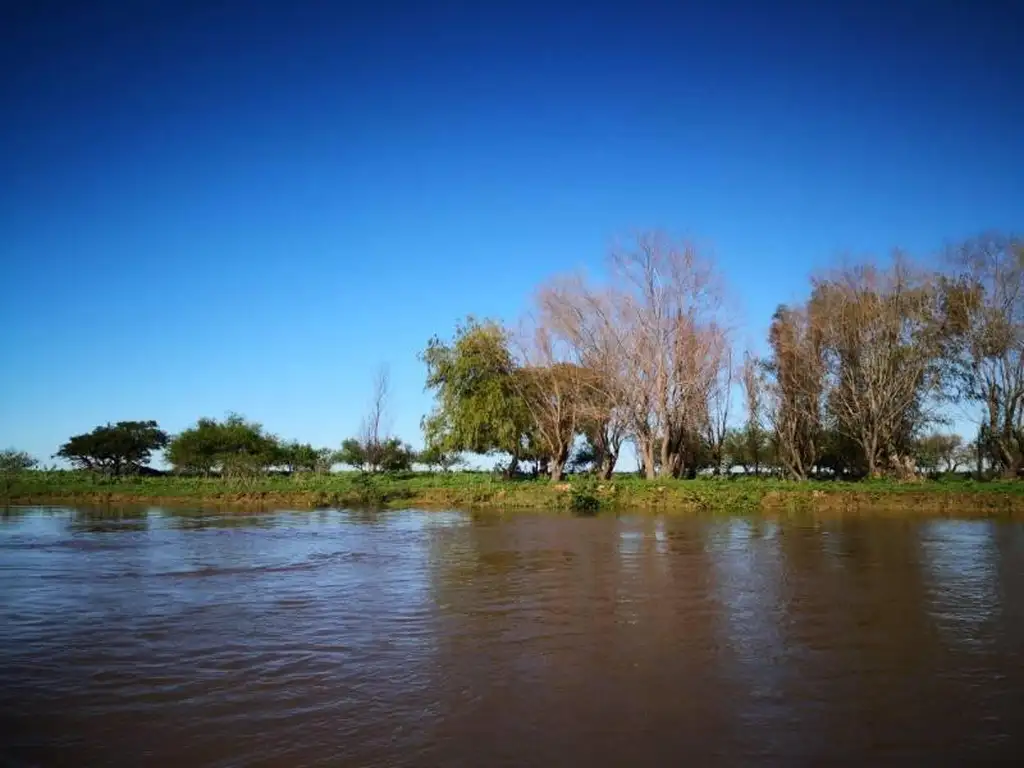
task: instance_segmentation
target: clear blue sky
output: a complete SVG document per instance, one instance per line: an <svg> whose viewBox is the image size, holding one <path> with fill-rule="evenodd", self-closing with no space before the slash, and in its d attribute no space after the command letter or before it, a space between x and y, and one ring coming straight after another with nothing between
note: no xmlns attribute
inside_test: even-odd
<svg viewBox="0 0 1024 768"><path fill-rule="evenodd" d="M418 444L420 417L430 406L417 353L432 333L447 334L466 312L512 320L525 305L533 286L552 273L599 264L613 235L658 226L712 245L744 310L739 342L759 345L774 306L803 296L807 273L845 253L883 253L896 244L922 255L985 228L1024 229L1024 51L1020 2L752 2L579 4L512 2L409 3L185 1L56 2L4 2L0 17L0 267L3 374L0 383L0 442L48 457L67 436L107 421L154 418L173 432L204 416L238 410L284 436L335 446L357 427L377 364L391 363L396 431Z"/></svg>

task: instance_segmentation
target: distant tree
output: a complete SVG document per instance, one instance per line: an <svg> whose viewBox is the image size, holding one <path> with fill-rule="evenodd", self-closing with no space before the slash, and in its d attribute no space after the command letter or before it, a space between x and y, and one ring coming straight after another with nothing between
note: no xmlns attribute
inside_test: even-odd
<svg viewBox="0 0 1024 768"><path fill-rule="evenodd" d="M216 471L226 477L243 477L264 473L268 467L281 462L282 450L276 437L266 434L259 423L249 421L237 414L231 414L222 421L206 418L200 419L195 426L182 432L169 442L166 457L178 472L209 474Z"/></svg>
<svg viewBox="0 0 1024 768"><path fill-rule="evenodd" d="M367 413L363 420L359 436L344 440L337 456L338 461L369 473L405 471L411 468L415 455L411 448L396 437L389 435L390 416L388 410L389 386L389 374L386 366L381 366L375 378L371 400Z"/></svg>
<svg viewBox="0 0 1024 768"><path fill-rule="evenodd" d="M752 467L754 474L760 474L760 467L767 440L763 422L765 380L764 379L764 366L748 352L744 356L740 374L747 412L747 419L744 429L745 448L743 452L745 467Z"/></svg>
<svg viewBox="0 0 1024 768"><path fill-rule="evenodd" d="M416 457L416 462L426 466L429 470L447 472L462 463L462 458L457 452L445 451L437 446L428 446L418 453Z"/></svg>
<svg viewBox="0 0 1024 768"><path fill-rule="evenodd" d="M959 435L953 434L930 433L916 440L915 449L917 464L923 471L932 473L941 472L955 473L968 455L964 452L963 438Z"/></svg>
<svg viewBox="0 0 1024 768"><path fill-rule="evenodd" d="M74 466L111 475L130 474L147 465L153 451L164 448L168 443L168 435L158 428L157 421L124 421L97 427L91 432L73 436L58 451L55 456L71 462Z"/></svg>
<svg viewBox="0 0 1024 768"><path fill-rule="evenodd" d="M277 459L274 463L284 467L289 473L313 472L317 471L319 457L316 449L309 444L303 444L296 441L279 444Z"/></svg>
<svg viewBox="0 0 1024 768"><path fill-rule="evenodd" d="M338 463L337 452L329 448L321 448L316 450L315 472L322 475L330 473L334 465Z"/></svg>
<svg viewBox="0 0 1024 768"><path fill-rule="evenodd" d="M726 347L720 353L722 358L718 363L714 378L708 382L708 389L704 397L706 404L704 408L705 413L702 439L707 448L709 463L715 475L730 469L726 466L725 443L730 430L728 424L733 384L734 368L731 348Z"/></svg>
<svg viewBox="0 0 1024 768"><path fill-rule="evenodd" d="M424 419L423 426L427 445L446 452L505 453L510 457L504 473L512 477L528 449L531 417L515 378L518 368L509 347L508 332L498 324L490 321L480 322L471 317L457 327L454 339L449 343L434 336L421 356L427 367L427 388L434 391L436 400L432 413Z"/></svg>
<svg viewBox="0 0 1024 768"><path fill-rule="evenodd" d="M360 440L356 438L350 438L342 441L341 448L336 457L338 462L358 469L365 470L369 470L369 463L367 458L365 449Z"/></svg>
<svg viewBox="0 0 1024 768"><path fill-rule="evenodd" d="M38 463L36 459L26 452L16 450L11 448L0 451L0 472L7 474L12 474L34 468Z"/></svg>
<svg viewBox="0 0 1024 768"><path fill-rule="evenodd" d="M337 457L339 462L370 473L407 471L411 469L415 454L410 447L397 438L387 438L381 442L374 444L367 451L367 445L354 437L344 441Z"/></svg>
<svg viewBox="0 0 1024 768"><path fill-rule="evenodd" d="M4 494L9 493L12 483L17 475L36 466L38 461L26 452L11 449L0 450L0 481L3 485Z"/></svg>
<svg viewBox="0 0 1024 768"><path fill-rule="evenodd" d="M862 479L868 472L863 452L860 446L847 435L836 429L826 426L820 431L818 443L819 450L816 465L817 470L841 479Z"/></svg>
<svg viewBox="0 0 1024 768"><path fill-rule="evenodd" d="M723 441L722 450L724 468L728 471L735 467L741 467L746 475L751 473L756 465L756 460L749 449L746 430L733 428L728 430Z"/></svg>

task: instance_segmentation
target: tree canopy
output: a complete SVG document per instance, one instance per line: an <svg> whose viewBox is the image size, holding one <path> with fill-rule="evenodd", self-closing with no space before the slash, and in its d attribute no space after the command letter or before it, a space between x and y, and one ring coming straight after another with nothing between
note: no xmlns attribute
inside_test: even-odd
<svg viewBox="0 0 1024 768"><path fill-rule="evenodd" d="M136 472L149 463L152 453L167 446L169 438L159 427L156 421L124 421L97 427L90 432L72 436L58 451L55 456L67 460L77 467L112 475L129 474Z"/></svg>
<svg viewBox="0 0 1024 768"><path fill-rule="evenodd" d="M519 372L509 345L509 334L499 324L470 317L457 326L454 337L450 342L433 337L421 357L427 366L427 387L436 393L436 406L423 423L427 444L446 452L505 453L511 457L509 471L513 472L520 459L524 457L529 440L530 414L522 395L523 389L515 379Z"/></svg>
<svg viewBox="0 0 1024 768"><path fill-rule="evenodd" d="M282 456L277 438L265 433L261 424L247 420L238 414L231 414L222 421L209 418L200 418L194 427L184 430L169 442L166 457L178 472L205 474L217 472L225 476L246 476L260 473L281 462Z"/></svg>

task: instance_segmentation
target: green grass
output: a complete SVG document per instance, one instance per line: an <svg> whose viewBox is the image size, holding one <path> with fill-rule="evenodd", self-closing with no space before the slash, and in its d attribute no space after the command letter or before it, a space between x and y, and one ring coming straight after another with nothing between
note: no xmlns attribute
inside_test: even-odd
<svg viewBox="0 0 1024 768"><path fill-rule="evenodd" d="M605 483L588 477L574 477L561 484L529 479L506 481L487 473L428 473L370 476L354 472L289 477L271 476L240 481L170 476L105 479L85 472L35 471L19 473L0 482L0 498L9 503L140 503L185 504L196 506L317 508L365 506L380 507L472 508L481 507L551 510L588 514L607 509L727 513L767 512L772 513L810 512L821 513L872 511L969 515L1011 514L1024 516L1024 482L976 482L958 479L910 483L879 481L853 483L826 481L796 483L776 479L735 477L648 481L632 476L619 476Z"/></svg>

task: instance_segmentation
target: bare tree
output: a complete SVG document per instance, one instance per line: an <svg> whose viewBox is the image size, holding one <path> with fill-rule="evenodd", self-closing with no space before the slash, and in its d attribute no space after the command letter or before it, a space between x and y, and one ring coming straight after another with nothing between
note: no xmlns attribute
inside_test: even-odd
<svg viewBox="0 0 1024 768"><path fill-rule="evenodd" d="M723 355L723 362L709 392L705 433L705 437L711 456L712 467L715 474L720 474L725 464L724 448L728 432L728 424L733 385L734 367L732 363L732 351L727 346Z"/></svg>
<svg viewBox="0 0 1024 768"><path fill-rule="evenodd" d="M838 432L859 446L868 476L876 476L888 471L907 477L914 475L912 438L929 419L929 407L940 390L939 360L942 352L937 295L931 276L915 271L899 255L888 269L868 265L845 269L824 280L816 281L810 305L811 316L822 335L829 410Z"/></svg>
<svg viewBox="0 0 1024 768"><path fill-rule="evenodd" d="M363 420L360 435L367 463L373 473L380 470L391 426L388 411L388 404L390 385L390 372L387 364L381 364L375 375L369 408Z"/></svg>
<svg viewBox="0 0 1024 768"><path fill-rule="evenodd" d="M773 428L773 450L776 460L791 478L801 480L808 477L820 455L823 413L824 383L823 345L820 332L811 321L806 309L780 306L775 313L769 332L769 341L772 351L765 368L771 377L766 389L768 418Z"/></svg>
<svg viewBox="0 0 1024 768"><path fill-rule="evenodd" d="M541 454L546 458L549 475L553 482L560 482L576 436L580 430L584 416L587 370L569 358L569 350L559 343L548 327L536 323L532 329L524 334L525 339L521 346L522 365L516 373L514 380L531 418L534 439Z"/></svg>
<svg viewBox="0 0 1024 768"><path fill-rule="evenodd" d="M743 432L744 453L755 475L760 474L764 433L763 421L764 399L764 383L761 366L753 355L747 352L744 357L741 373L741 381L747 413L747 419Z"/></svg>
<svg viewBox="0 0 1024 768"><path fill-rule="evenodd" d="M722 296L719 278L711 262L700 255L691 243L675 243L660 233L641 233L628 248L615 249L611 255L611 278L615 287L612 297L619 320L619 344L624 353L625 390L630 429L647 478L655 478L659 465L663 473L679 476L688 467L694 469L694 447L707 414L708 398L723 364L726 334L718 319Z"/></svg>
<svg viewBox="0 0 1024 768"><path fill-rule="evenodd" d="M951 341L949 357L958 395L981 407L984 444L979 446L1007 477L1015 477L1024 465L1024 240L1000 235L987 235L969 241L951 250L949 255L958 272L954 278L943 283L947 326Z"/></svg>
<svg viewBox="0 0 1024 768"><path fill-rule="evenodd" d="M711 261L700 255L691 243L676 243L661 233L639 233L627 246L613 249L609 257L608 284L602 291L590 287L581 279L553 283L541 292L539 302L551 326L571 343L584 367L597 373L593 387L605 416L599 418L601 442L617 456L617 443L626 431L635 443L644 474L653 479L659 471L676 476L695 467L696 450L707 422L709 399L726 361L727 334L720 320L722 293L719 277Z"/></svg>
<svg viewBox="0 0 1024 768"><path fill-rule="evenodd" d="M627 364L612 301L607 292L593 289L580 277L556 279L540 289L535 299L540 322L547 332L564 347L566 360L578 366L580 374L579 429L586 437L594 453L592 461L601 479L609 479L613 473L626 432L626 401L625 370Z"/></svg>

